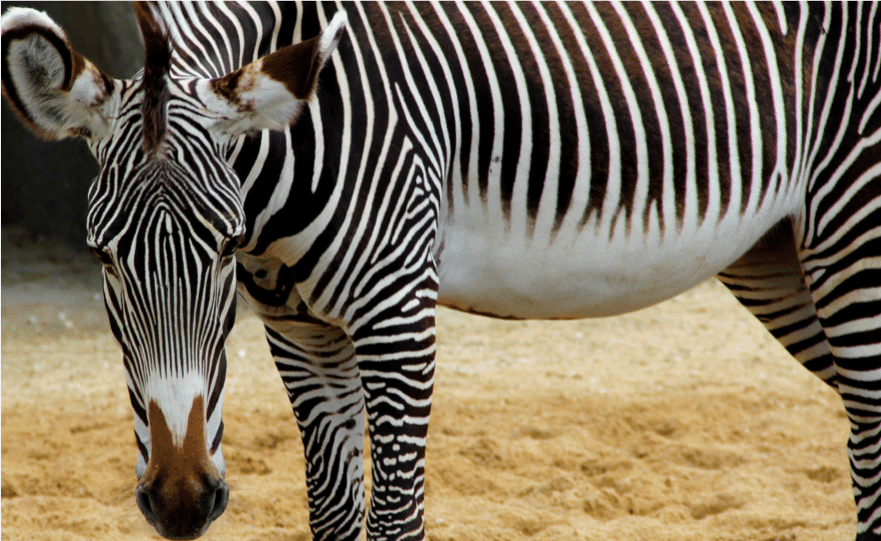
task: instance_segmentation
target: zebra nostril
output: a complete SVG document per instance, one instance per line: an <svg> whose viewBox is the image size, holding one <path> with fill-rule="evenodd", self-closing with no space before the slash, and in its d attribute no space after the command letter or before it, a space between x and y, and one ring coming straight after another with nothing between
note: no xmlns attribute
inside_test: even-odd
<svg viewBox="0 0 881 541"><path fill-rule="evenodd" d="M136 501L139 508L149 523L154 525L158 520L158 519L154 511L148 487L138 486L136 490Z"/></svg>
<svg viewBox="0 0 881 541"><path fill-rule="evenodd" d="M229 491L228 486L225 482L221 481L213 496L213 504L212 509L209 515L209 521L214 521L224 512L227 506L229 498Z"/></svg>

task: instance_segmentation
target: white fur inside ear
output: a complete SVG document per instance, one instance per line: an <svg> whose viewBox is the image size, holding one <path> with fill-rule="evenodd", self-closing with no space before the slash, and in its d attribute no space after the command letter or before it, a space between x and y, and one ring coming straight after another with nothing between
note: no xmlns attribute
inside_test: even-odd
<svg viewBox="0 0 881 541"><path fill-rule="evenodd" d="M47 40L39 34L31 34L28 38L13 41L10 45L7 61L7 65L15 82L26 86L33 91L43 91L57 89L64 83L65 69L64 61L58 50Z"/></svg>
<svg viewBox="0 0 881 541"><path fill-rule="evenodd" d="M54 35L63 43L67 44L67 38L62 29L43 12L24 8L12 8L2 17L2 32L5 36L8 32L23 28L33 28L35 31L11 42L4 63L16 85L27 86L19 91L29 93L57 89L64 83L65 67L62 52L43 35L36 31L40 30Z"/></svg>
<svg viewBox="0 0 881 541"><path fill-rule="evenodd" d="M8 74L23 109L22 115L33 123L36 128L50 138L63 137L60 126L64 124L65 108L62 98L64 93L58 89L64 84L65 70L63 60L56 48L40 35L32 33L27 39L15 40L9 45L8 54L5 61Z"/></svg>
<svg viewBox="0 0 881 541"><path fill-rule="evenodd" d="M74 81L69 91L59 89L64 83L65 69L63 60L56 48L39 35L34 34L28 40L17 40L10 45L8 68L27 117L42 131L51 137L58 138L83 132L93 134L106 126L106 121L97 108L107 99L107 90L100 72L89 62Z"/></svg>
<svg viewBox="0 0 881 541"><path fill-rule="evenodd" d="M8 82L14 89L23 117L28 120L39 133L52 139L81 134L93 135L107 126L100 107L108 97L106 79L94 65L83 59L81 71L77 74L69 89L62 89L66 82L65 57L71 57L71 70L74 52L70 50L64 32L44 13L28 9L17 8L9 10L2 20L3 34L19 29L33 31L10 41L3 61L8 77ZM58 41L50 41L46 34L56 36ZM59 51L59 45L67 49Z"/></svg>
<svg viewBox="0 0 881 541"><path fill-rule="evenodd" d="M238 93L236 102L231 102L217 95L207 80L199 81L196 85L197 92L212 118L209 128L217 137L230 138L246 133L267 129L284 130L294 122L302 109L304 102L294 97L284 84L269 77L259 77L260 61L246 68L239 81L243 89Z"/></svg>

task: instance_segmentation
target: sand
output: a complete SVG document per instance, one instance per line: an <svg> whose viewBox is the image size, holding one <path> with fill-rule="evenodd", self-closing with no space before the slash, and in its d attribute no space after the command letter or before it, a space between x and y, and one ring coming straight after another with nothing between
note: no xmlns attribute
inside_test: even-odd
<svg viewBox="0 0 881 541"><path fill-rule="evenodd" d="M719 284L710 282L665 303L623 317L572 322L505 322L441 310L438 315L439 354L427 464L426 498L427 538L432 541L537 540L662 540L841 541L854 539L855 517L845 449L848 425L839 397L796 363ZM136 446L119 349L109 332L100 293L99 269L87 254L4 228L2 248L2 540L159 540L134 503ZM301 442L281 382L276 374L257 319L243 309L228 344L229 372L226 390L224 447L231 490L230 507L203 538L213 540L309 540Z"/></svg>

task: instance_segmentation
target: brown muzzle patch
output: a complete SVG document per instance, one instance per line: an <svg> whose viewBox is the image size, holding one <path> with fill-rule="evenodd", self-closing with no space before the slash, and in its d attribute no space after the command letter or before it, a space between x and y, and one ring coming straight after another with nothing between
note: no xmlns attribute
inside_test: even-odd
<svg viewBox="0 0 881 541"><path fill-rule="evenodd" d="M154 401L150 402L148 415L151 439L151 454L146 470L137 488L137 503L149 523L153 525L160 534L169 539L193 539L201 535L224 510L228 499L228 488L211 460L206 445L204 402L202 396L194 398L188 421L186 434L181 445L175 445L164 414Z"/></svg>

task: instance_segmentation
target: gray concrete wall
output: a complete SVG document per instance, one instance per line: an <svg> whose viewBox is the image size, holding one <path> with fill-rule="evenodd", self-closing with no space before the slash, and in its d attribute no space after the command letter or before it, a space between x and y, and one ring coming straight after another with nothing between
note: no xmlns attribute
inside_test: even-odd
<svg viewBox="0 0 881 541"><path fill-rule="evenodd" d="M81 244L85 241L86 194L91 181L98 173L98 166L83 140L69 140L50 142L39 139L24 128L11 108L3 99L1 126L0 161L2 168L2 224L26 227L35 234ZM133 77L143 64L143 48L131 4L120 2L3 2L2 11L14 6L31 7L45 12L65 30L74 48L111 76L122 79Z"/></svg>

